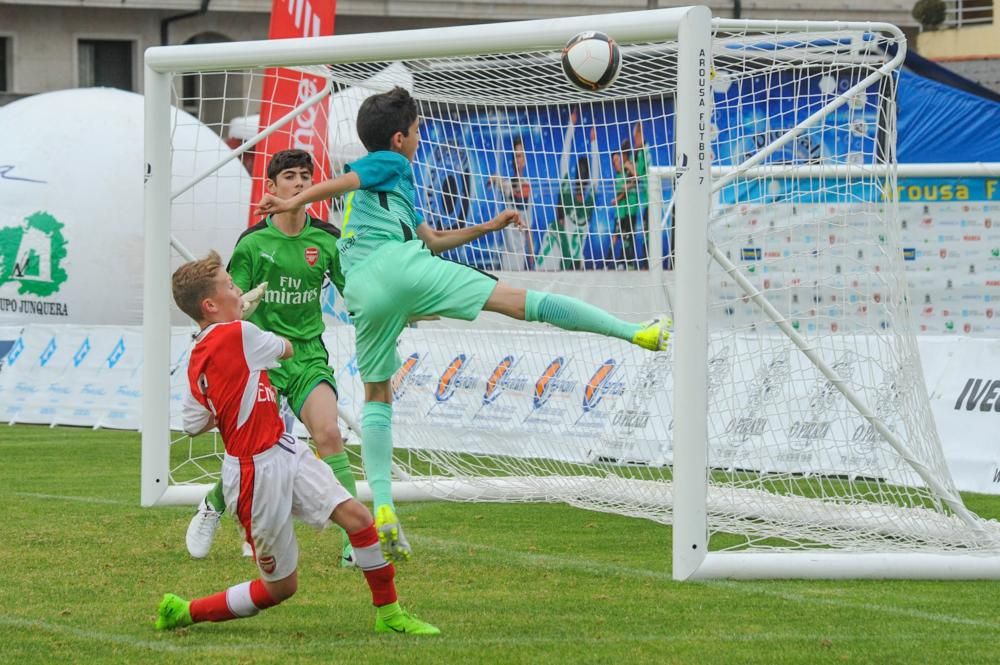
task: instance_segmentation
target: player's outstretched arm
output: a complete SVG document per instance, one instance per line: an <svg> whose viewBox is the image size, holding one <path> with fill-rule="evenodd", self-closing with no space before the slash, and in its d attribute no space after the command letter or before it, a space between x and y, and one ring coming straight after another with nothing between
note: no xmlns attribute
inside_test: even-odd
<svg viewBox="0 0 1000 665"><path fill-rule="evenodd" d="M335 178L317 183L288 199L282 199L271 194L265 194L257 205L255 212L259 215L280 214L318 201L325 200L359 189L361 185L360 178L354 171Z"/></svg>
<svg viewBox="0 0 1000 665"><path fill-rule="evenodd" d="M464 228L449 230L438 230L425 223L417 227L417 234L431 252L437 254L470 242L488 233L500 230L512 224L524 229L526 225L517 211L508 209L501 212L488 222Z"/></svg>

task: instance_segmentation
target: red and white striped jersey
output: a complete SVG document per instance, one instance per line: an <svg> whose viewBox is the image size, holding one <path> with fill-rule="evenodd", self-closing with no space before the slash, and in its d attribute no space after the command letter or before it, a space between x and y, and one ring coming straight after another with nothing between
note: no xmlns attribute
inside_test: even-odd
<svg viewBox="0 0 1000 665"><path fill-rule="evenodd" d="M279 366L278 360L285 347L282 339L245 320L210 325L196 336L188 367L189 393L185 395L183 407L184 430L190 433L199 432L214 416L227 453L235 457L247 457L271 448L284 432L284 425L280 416L276 390L272 386L265 370Z"/></svg>

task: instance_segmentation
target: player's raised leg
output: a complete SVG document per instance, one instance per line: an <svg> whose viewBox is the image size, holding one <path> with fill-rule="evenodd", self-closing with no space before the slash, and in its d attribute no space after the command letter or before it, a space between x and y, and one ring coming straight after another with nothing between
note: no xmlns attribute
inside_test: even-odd
<svg viewBox="0 0 1000 665"><path fill-rule="evenodd" d="M589 332L617 338L630 342L648 350L659 351L665 350L669 342L671 321L663 316L642 324L626 322L595 306L575 298L559 294L521 289L499 282L486 302L484 310L500 313L519 320L546 322L565 330Z"/></svg>

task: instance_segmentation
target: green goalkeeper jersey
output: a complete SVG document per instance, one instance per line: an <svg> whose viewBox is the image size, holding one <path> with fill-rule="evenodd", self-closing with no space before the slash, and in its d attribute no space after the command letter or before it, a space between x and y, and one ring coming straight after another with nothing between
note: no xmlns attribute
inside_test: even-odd
<svg viewBox="0 0 1000 665"><path fill-rule="evenodd" d="M349 274L352 268L360 263L374 250L387 242L404 242L416 238L416 230L423 220L415 205L416 194L411 163L404 155L390 151L376 151L356 161L346 165L346 171L357 173L361 183L361 188L349 194L346 200L342 236L338 244L341 254L345 273Z"/></svg>
<svg viewBox="0 0 1000 665"><path fill-rule="evenodd" d="M326 328L322 317L321 290L327 278L342 292L344 283L337 243L339 232L334 226L307 216L306 225L297 236L288 236L273 225L271 216L248 229L238 239L228 270L235 284L245 292L266 280L268 286L263 298L250 320L260 328L293 340L306 340L319 337Z"/></svg>

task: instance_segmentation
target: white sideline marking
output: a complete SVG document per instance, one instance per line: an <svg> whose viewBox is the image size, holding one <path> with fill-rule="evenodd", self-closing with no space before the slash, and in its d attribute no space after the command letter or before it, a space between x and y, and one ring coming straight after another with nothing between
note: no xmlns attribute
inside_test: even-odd
<svg viewBox="0 0 1000 665"><path fill-rule="evenodd" d="M32 619L25 619L17 617L8 617L0 615L0 625L29 629L35 631L39 630L60 635L66 635L90 641L119 644L135 648L172 652L188 651L188 645L178 645L165 641L145 640L123 635L117 635L91 630L85 630L63 625Z"/></svg>
<svg viewBox="0 0 1000 665"><path fill-rule="evenodd" d="M560 556L515 551L463 541L448 540L425 536L412 539L415 545L431 544L434 549L451 551L457 547L495 554L507 560L514 559L521 563L543 566L547 568L567 568L601 575L618 574L626 576L670 582L673 576L669 573L594 562ZM980 620L945 614L926 612L920 610L818 597L810 594L798 594L776 590L765 584L759 583L720 580L692 582L701 585L775 597L788 601L878 612L946 624L956 624L996 629L1000 627L1000 622Z"/></svg>
<svg viewBox="0 0 1000 665"><path fill-rule="evenodd" d="M0 616L0 626L28 629L103 643L117 644L139 649L171 653L205 651L223 653L244 653L248 649L263 652L278 652L289 655L303 655L328 652L332 649L348 647L367 647L384 639L372 633L360 638L340 638L328 641L311 640L306 648L286 642L267 643L239 642L193 644L189 632L183 644L176 643L170 632L161 633L162 640L149 640L91 630L85 630L38 620ZM506 637L469 637L453 634L443 636L447 643L474 646L501 646L516 647L528 645L603 644L666 643L712 643L727 642L736 643L805 641L825 639L845 642L870 637L866 634L833 634L826 632L809 633L797 632L692 635L676 634L586 637L576 636L563 638L526 635ZM895 635L896 640L917 639L923 635ZM201 636L210 636L211 628L207 629Z"/></svg>
<svg viewBox="0 0 1000 665"><path fill-rule="evenodd" d="M133 505L132 503L118 500L96 497L70 496L25 492L14 492L14 496L21 496L31 498L57 500L81 503L107 504L116 505Z"/></svg>

